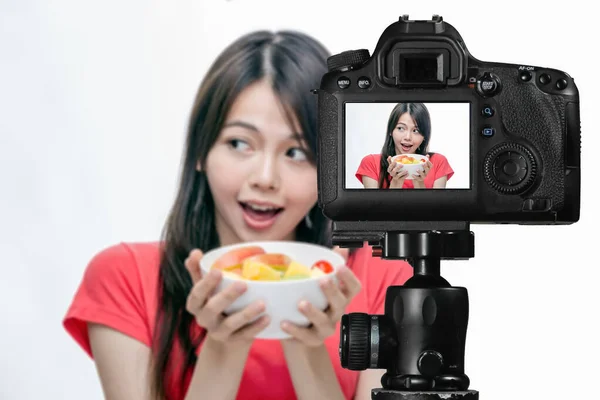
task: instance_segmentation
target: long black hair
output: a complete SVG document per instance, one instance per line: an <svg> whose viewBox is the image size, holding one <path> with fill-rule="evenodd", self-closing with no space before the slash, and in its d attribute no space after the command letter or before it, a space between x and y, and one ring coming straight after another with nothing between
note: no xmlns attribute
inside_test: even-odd
<svg viewBox="0 0 600 400"><path fill-rule="evenodd" d="M319 87L321 78L327 70L328 51L316 40L300 32L284 31L276 32L258 31L243 36L231 44L217 57L199 87L190 116L176 198L162 232L156 333L153 338L153 359L151 364L152 396L163 400L166 396L165 384L174 378L183 389L185 375L196 361L195 351L205 336L204 332L198 337L191 337L193 316L185 310L186 299L192 287L192 281L184 265L184 260L192 249L197 248L205 252L220 246L215 224L214 203L204 170L207 155L218 137L229 109L240 92L253 83L263 79L267 80L284 105L290 122L296 117L300 124L303 135L312 153L308 157L316 166L317 152L317 106L315 96L309 90ZM331 223L315 204L308 214L312 224L300 221L296 231L296 240L331 246ZM173 351L180 351L179 357L173 357ZM185 360L180 366L174 359ZM200 172L195 168L200 162Z"/></svg>
<svg viewBox="0 0 600 400"><path fill-rule="evenodd" d="M388 121L385 140L381 152L380 171L378 185L379 188L383 188L385 183L389 186L389 177L387 170L389 165L387 160L388 156L392 157L396 155L395 145L392 134L397 125L400 118L404 113L408 113L412 117L424 139L420 146L417 148L416 153L424 155L428 154L428 147L431 135L431 121L429 112L426 106L422 103L398 103L394 108L390 114Z"/></svg>

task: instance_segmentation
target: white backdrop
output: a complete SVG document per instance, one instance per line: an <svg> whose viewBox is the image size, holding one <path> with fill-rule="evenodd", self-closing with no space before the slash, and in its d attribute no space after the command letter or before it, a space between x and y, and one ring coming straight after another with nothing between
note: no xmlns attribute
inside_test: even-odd
<svg viewBox="0 0 600 400"><path fill-rule="evenodd" d="M431 135L428 150L444 155L455 173L447 183L446 188L453 189L470 189L469 171L470 149L470 103L424 103L429 112L431 121ZM346 121L345 128L346 145L345 150L345 188L349 189L364 188L355 175L362 158L370 154L380 154L383 144L386 139L388 120L393 109L398 103L346 103L345 116ZM476 131L477 127L472 130Z"/></svg>
<svg viewBox="0 0 600 400"><path fill-rule="evenodd" d="M404 13L416 19L428 19L436 12L458 29L472 54L482 60L556 67L574 76L580 89L583 142L582 221L565 227L473 226L476 237L476 257L468 261L446 261L441 272L454 285L468 287L471 303L465 370L484 400L559 398L589 398L598 372L598 256L593 232L599 221L595 156L600 144L595 118L599 89L597 52L584 45L598 34L588 19L593 9L573 1L558 8L524 1L495 7L479 3L381 1L376 3L325 1L231 0L130 1L0 0L0 140L2 274L0 281L0 400L40 399L99 400L103 397L93 364L63 330L60 323L92 254L119 241L156 240L173 199L186 122L197 85L215 56L231 41L254 28L295 28L316 36L333 52L362 48L373 50L382 30Z"/></svg>

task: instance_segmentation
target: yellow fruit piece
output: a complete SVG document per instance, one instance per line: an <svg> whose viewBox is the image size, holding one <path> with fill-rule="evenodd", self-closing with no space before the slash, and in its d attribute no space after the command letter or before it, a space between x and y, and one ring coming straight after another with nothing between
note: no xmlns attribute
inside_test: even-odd
<svg viewBox="0 0 600 400"><path fill-rule="evenodd" d="M242 269L242 277L249 280L272 281L277 281L281 280L281 273L266 264L256 261L250 261L248 262L244 262Z"/></svg>
<svg viewBox="0 0 600 400"><path fill-rule="evenodd" d="M294 261L292 261L289 265L282 279L292 279L309 278L311 275L311 269L304 265Z"/></svg>

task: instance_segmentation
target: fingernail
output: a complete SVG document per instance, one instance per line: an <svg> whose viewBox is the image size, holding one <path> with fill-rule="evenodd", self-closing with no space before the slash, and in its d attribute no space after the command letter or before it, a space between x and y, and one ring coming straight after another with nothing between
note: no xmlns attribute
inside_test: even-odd
<svg viewBox="0 0 600 400"><path fill-rule="evenodd" d="M330 283L330 279L327 277L320 279L320 285L322 288L326 288L329 284Z"/></svg>
<svg viewBox="0 0 600 400"><path fill-rule="evenodd" d="M284 320L281 324L281 328L285 330L287 330L289 327L289 323L285 321Z"/></svg>
<svg viewBox="0 0 600 400"><path fill-rule="evenodd" d="M308 302L304 300L299 303L299 308L304 311L308 309Z"/></svg>
<svg viewBox="0 0 600 400"><path fill-rule="evenodd" d="M220 276L221 272L215 269L211 269L209 272L209 276L213 278L217 278Z"/></svg>

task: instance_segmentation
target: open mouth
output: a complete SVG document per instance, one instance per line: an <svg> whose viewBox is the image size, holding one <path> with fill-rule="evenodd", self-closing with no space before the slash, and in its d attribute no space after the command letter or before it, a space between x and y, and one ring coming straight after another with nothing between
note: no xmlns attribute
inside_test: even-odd
<svg viewBox="0 0 600 400"><path fill-rule="evenodd" d="M401 146L402 150L407 152L411 150L413 146L412 145L408 145L408 146L404 144L401 144Z"/></svg>
<svg viewBox="0 0 600 400"><path fill-rule="evenodd" d="M264 205L260 205L243 202L239 202L244 214L244 219L249 226L255 229L264 229L271 226L275 222L277 215L281 213L285 208Z"/></svg>

